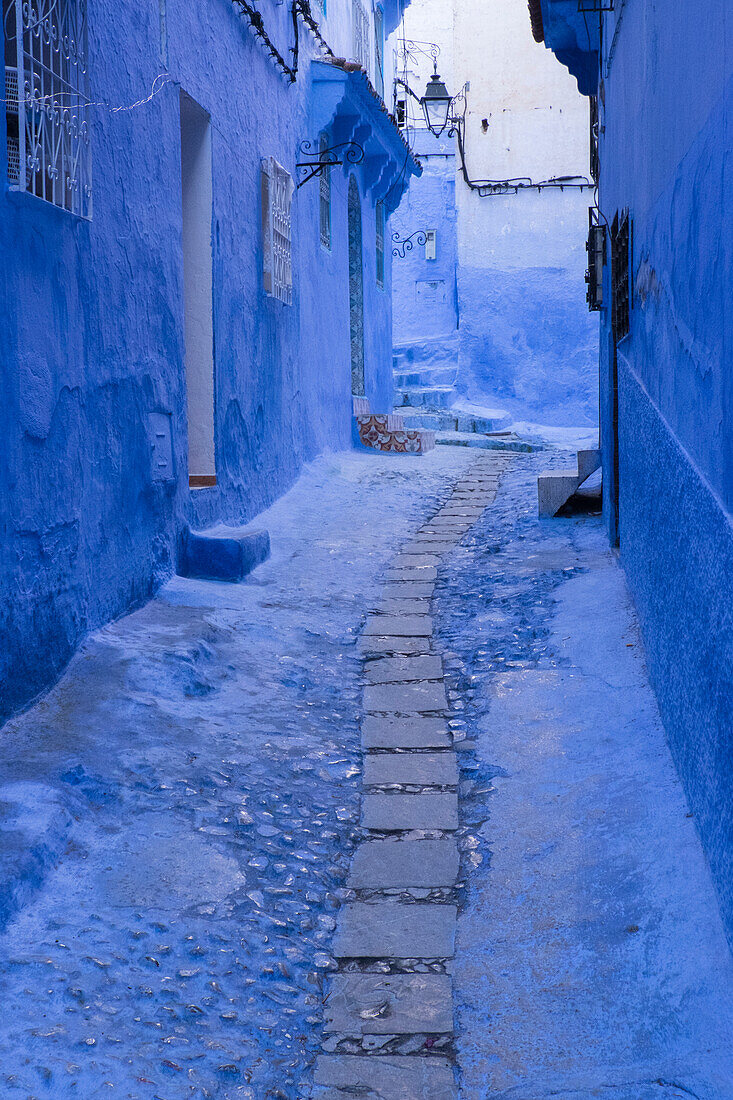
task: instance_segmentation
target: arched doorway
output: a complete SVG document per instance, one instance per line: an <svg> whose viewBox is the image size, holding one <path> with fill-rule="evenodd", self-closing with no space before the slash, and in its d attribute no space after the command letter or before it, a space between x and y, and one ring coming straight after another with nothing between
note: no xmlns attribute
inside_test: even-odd
<svg viewBox="0 0 733 1100"><path fill-rule="evenodd" d="M351 359L352 393L361 396L365 395L364 344L362 226L361 204L358 187L355 177L352 175L349 182L348 197L349 290Z"/></svg>

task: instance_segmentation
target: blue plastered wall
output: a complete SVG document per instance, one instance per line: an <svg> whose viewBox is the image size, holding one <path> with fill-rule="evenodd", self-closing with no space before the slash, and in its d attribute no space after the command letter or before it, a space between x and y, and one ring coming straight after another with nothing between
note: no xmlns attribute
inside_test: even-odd
<svg viewBox="0 0 733 1100"><path fill-rule="evenodd" d="M601 209L610 223L616 211L628 208L633 222L631 333L618 346L618 530L621 557L639 613L651 675L672 749L714 874L729 935L733 938L733 421L733 45L733 10L725 0L712 0L702 8L688 0L681 0L672 11L630 0L608 22L602 66ZM601 366L605 484L612 490L614 439L612 417L613 345L608 311L604 312ZM604 501L610 535L617 535L611 490Z"/></svg>
<svg viewBox="0 0 733 1100"><path fill-rule="evenodd" d="M311 34L300 26L300 75L293 86L277 70L230 0L166 0L166 37L162 36L158 3L89 1L89 60L92 100L106 106L92 108L93 218L85 221L7 188L4 126L0 128L0 365L4 385L0 417L0 720L30 701L58 675L85 634L150 597L175 569L184 529L217 523L245 524L291 485L303 464L324 450L350 446L351 403L345 170L334 168L331 252L319 244L318 179L296 192L292 213L294 289L292 307L265 296L262 284L260 158L274 156L296 178L300 142L310 138L311 59L318 55ZM181 218L180 93L183 89L211 116L213 198L212 223L216 487L188 490ZM391 256L385 253L385 289L376 287L374 197L357 165L363 217L367 392L377 407L391 408ZM323 32L340 55L350 54L350 5L331 0ZM261 12L281 55L289 59L293 33L289 6L266 2ZM172 468L166 479L155 478L152 439L169 424ZM146 97L161 72L169 78L150 102L131 110L111 111Z"/></svg>

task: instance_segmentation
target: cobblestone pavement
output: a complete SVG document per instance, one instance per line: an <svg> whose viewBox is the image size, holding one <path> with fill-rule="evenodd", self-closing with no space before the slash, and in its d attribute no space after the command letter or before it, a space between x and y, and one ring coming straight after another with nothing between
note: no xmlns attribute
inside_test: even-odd
<svg viewBox="0 0 733 1100"><path fill-rule="evenodd" d="M0 801L6 822L0 864L0 1097L312 1100L550 1100L730 1100L733 1095L731 972L701 851L664 743L620 571L595 518L537 522L534 457L443 447L425 456L336 455L320 458L259 522L271 531L273 557L240 586L174 579L155 601L88 640L58 686L27 714L5 725L0 750Z"/></svg>
<svg viewBox="0 0 733 1100"><path fill-rule="evenodd" d="M346 454L321 458L306 471L292 491L259 519L272 535L273 557L240 586L174 579L156 601L94 635L82 648L58 686L30 711L5 725L0 753L0 804L5 824L0 862L0 1096L138 1098L228 1097L300 1099L311 1094L313 1063L322 1037L324 975L337 967L331 948L358 828L361 761L359 727L362 661L356 645L367 609L381 603L383 576L396 550L420 528L473 458L464 450L443 448L424 457ZM401 598L424 598L422 581L403 585Z"/></svg>

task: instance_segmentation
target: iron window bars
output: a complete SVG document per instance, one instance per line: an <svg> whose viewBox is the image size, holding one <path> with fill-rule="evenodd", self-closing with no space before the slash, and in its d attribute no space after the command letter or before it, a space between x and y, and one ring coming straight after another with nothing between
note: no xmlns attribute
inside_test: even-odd
<svg viewBox="0 0 733 1100"><path fill-rule="evenodd" d="M376 278L377 284L380 288L384 288L385 274L385 215L383 202L381 200L376 203L375 213L376 225Z"/></svg>
<svg viewBox="0 0 733 1100"><path fill-rule="evenodd" d="M295 187L292 177L272 156L262 160L261 182L262 192L263 272L263 283L266 294L279 300L288 305L292 304L291 212L292 199Z"/></svg>
<svg viewBox="0 0 733 1100"><path fill-rule="evenodd" d="M360 0L352 0L352 45L353 59L362 65L363 69L369 74L370 70L369 18L365 9Z"/></svg>
<svg viewBox="0 0 733 1100"><path fill-rule="evenodd" d="M319 176L319 209L320 231L320 242L326 249L331 250L331 164L328 157L329 149L327 133L320 134L319 143L319 158L324 165Z"/></svg>
<svg viewBox="0 0 733 1100"><path fill-rule="evenodd" d="M39 0L36 6L24 0L3 0L3 22L5 41L6 126L8 155L8 181L11 189L26 192L83 218L91 217L91 165L88 117L87 0Z"/></svg>
<svg viewBox="0 0 733 1100"><path fill-rule="evenodd" d="M606 259L606 226L601 222L598 208L590 207L589 212L589 232L586 247L588 254L588 266L585 277L587 288L586 300L590 311L600 311L603 306L603 276Z"/></svg>
<svg viewBox="0 0 733 1100"><path fill-rule="evenodd" d="M631 296L631 252L632 230L628 209L615 215L611 229L612 327L614 340L616 345L630 333Z"/></svg>

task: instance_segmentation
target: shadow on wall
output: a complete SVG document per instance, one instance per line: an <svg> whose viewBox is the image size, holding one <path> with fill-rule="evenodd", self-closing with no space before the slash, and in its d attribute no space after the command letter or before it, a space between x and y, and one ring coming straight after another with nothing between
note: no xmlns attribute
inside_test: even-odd
<svg viewBox="0 0 733 1100"><path fill-rule="evenodd" d="M515 416L550 425L573 426L598 423L598 326L596 317L587 312L574 270L541 267L512 272L498 269L463 269L461 273L461 347L457 390L476 404L499 400Z"/></svg>

